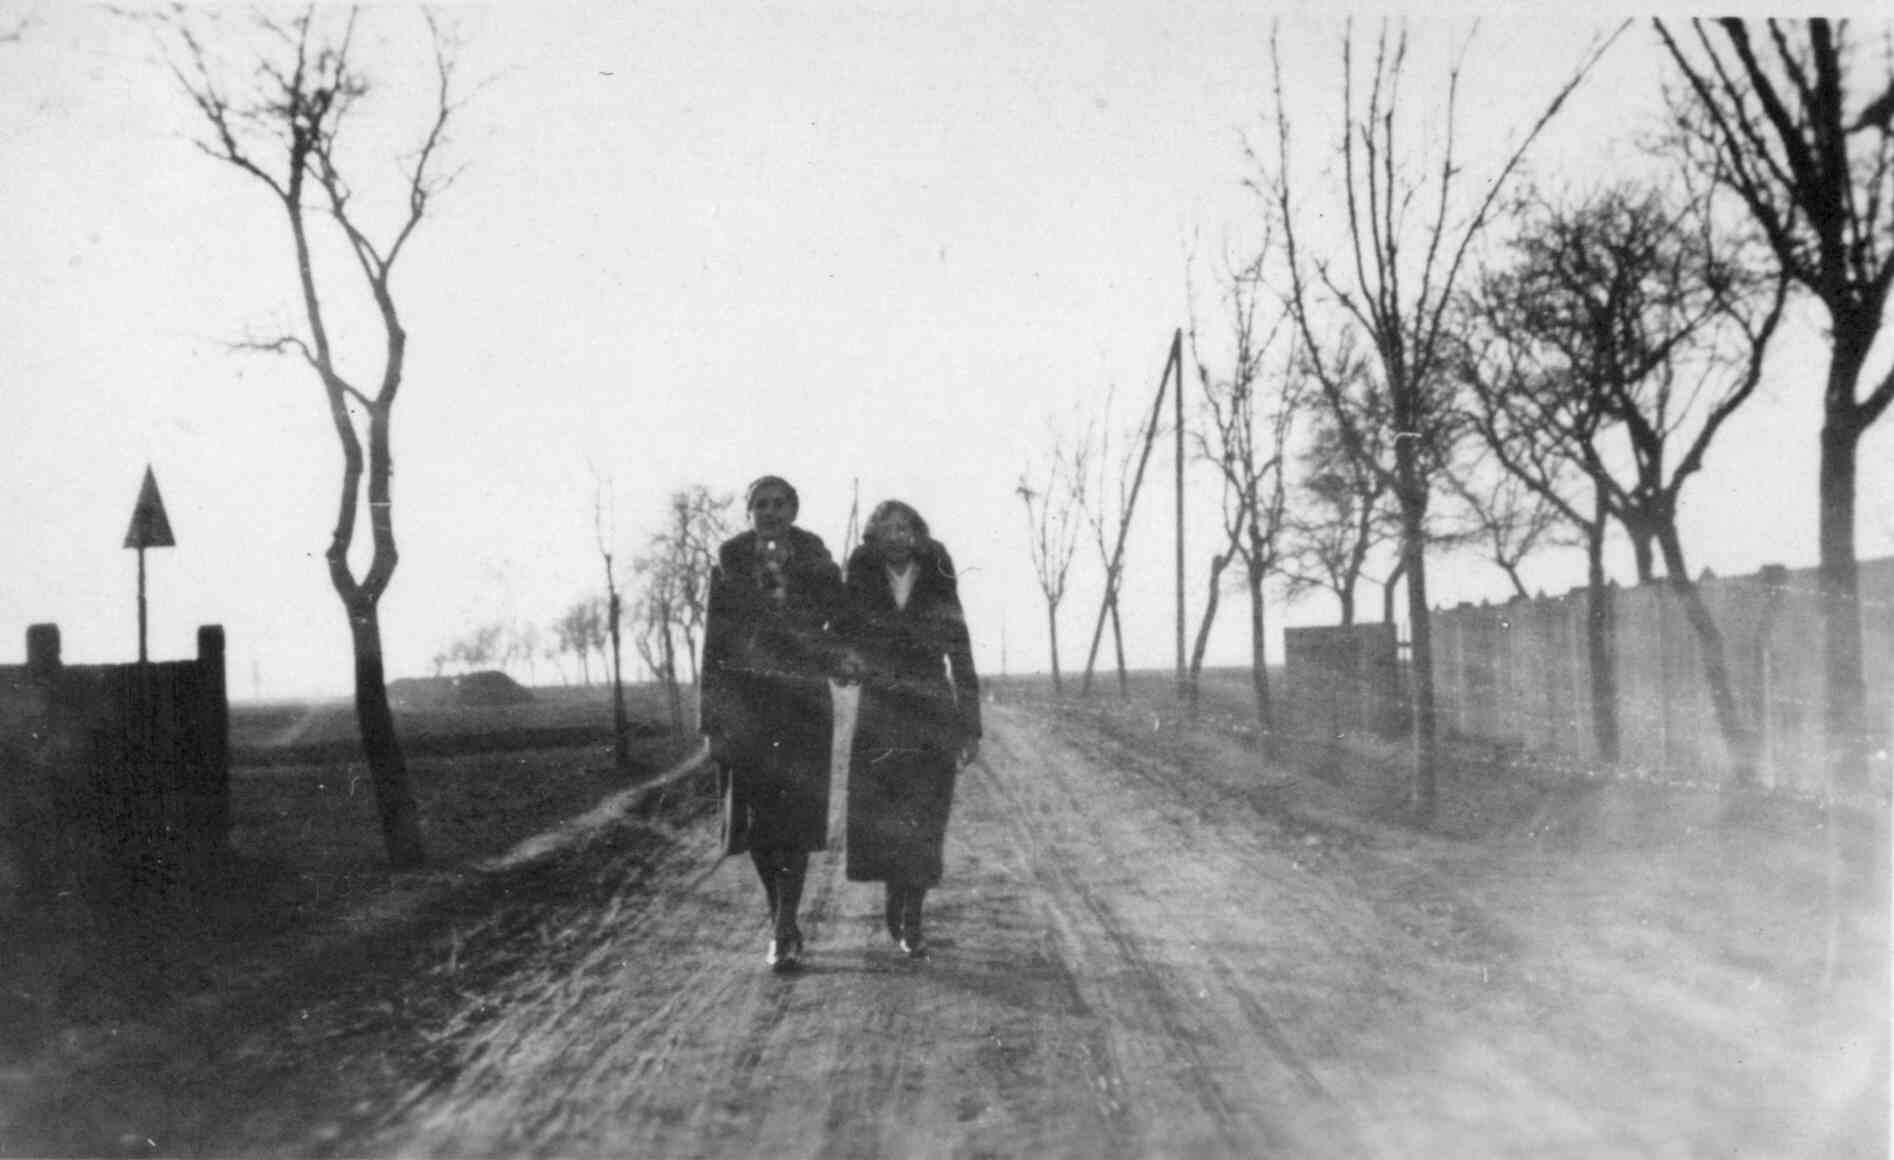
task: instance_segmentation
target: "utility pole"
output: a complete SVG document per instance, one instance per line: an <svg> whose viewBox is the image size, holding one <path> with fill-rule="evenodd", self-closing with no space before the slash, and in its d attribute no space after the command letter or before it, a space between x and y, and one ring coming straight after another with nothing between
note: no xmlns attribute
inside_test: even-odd
<svg viewBox="0 0 1894 1160"><path fill-rule="evenodd" d="M1175 522L1176 600L1175 652L1176 658L1176 698L1181 705L1189 698L1186 665L1185 520L1184 494L1185 478L1185 439L1182 358L1182 332L1179 328L1175 330L1169 364L1176 369L1177 385L1174 400L1175 432Z"/></svg>
<svg viewBox="0 0 1894 1160"><path fill-rule="evenodd" d="M1146 467L1155 443L1167 390L1171 387L1173 375L1176 379L1177 412L1179 417L1179 538L1178 647L1180 692L1182 679L1183 617L1181 507L1182 452L1181 423L1183 388L1181 354L1181 329L1177 329L1161 375L1149 420L1145 428L1143 446L1121 517L1111 560L1107 567L1107 590L1102 601L1088 651L1081 688L1081 697L1089 694L1098 649L1100 645L1106 617L1116 596L1116 587L1122 572L1122 563L1125 544Z"/></svg>

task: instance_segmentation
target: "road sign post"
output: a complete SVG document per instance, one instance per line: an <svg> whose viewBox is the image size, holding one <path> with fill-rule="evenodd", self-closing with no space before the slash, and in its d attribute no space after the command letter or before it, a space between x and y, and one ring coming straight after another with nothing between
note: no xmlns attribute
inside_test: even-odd
<svg viewBox="0 0 1894 1160"><path fill-rule="evenodd" d="M151 547L175 547L174 538L152 468L148 465L122 547L138 550L137 608L138 614L138 658L141 665L148 662L147 635L147 610L145 550Z"/></svg>

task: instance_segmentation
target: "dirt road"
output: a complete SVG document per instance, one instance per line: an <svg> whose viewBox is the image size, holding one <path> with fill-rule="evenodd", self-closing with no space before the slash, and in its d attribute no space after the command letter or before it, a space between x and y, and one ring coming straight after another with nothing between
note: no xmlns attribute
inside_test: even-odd
<svg viewBox="0 0 1894 1160"><path fill-rule="evenodd" d="M1826 1153L1836 1121L1822 1089L1862 1062L1824 1054L1799 1033L1793 995L1758 972L1656 943L1615 948L1590 913L1532 917L1574 883L1523 884L1482 899L1457 890L1448 846L1323 809L1321 786L1262 772L1242 749L1168 748L1001 710L993 713L984 759L964 777L950 840L950 880L932 905L933 958L912 964L888 946L875 889L845 882L839 850L817 861L807 901L808 969L796 978L766 974L761 893L740 859L710 870L706 834L684 840L610 902L617 915L561 979L528 973L469 1000L485 1019L441 1034L453 1047L451 1078L341 1150L375 1155L826 1156L970 1155L1160 1156L1789 1155Z"/></svg>
<svg viewBox="0 0 1894 1160"><path fill-rule="evenodd" d="M467 1063L454 1082L361 1146L371 1154L819 1155L1020 1154L1372 1154L1365 1130L1305 1057L1334 1013L1311 1010L1307 998L1373 984L1355 941L1373 917L1306 880L1288 851L1235 816L1206 817L1138 773L1103 766L998 713L984 759L964 779L951 841L952 884L932 906L933 958L919 965L898 957L882 929L876 891L844 882L839 854L818 860L807 898L808 969L789 979L765 973L761 896L746 861L732 860L699 882L709 849L699 841L642 887L635 909L558 989L493 996L502 1015L466 1045Z"/></svg>
<svg viewBox="0 0 1894 1160"><path fill-rule="evenodd" d="M713 862L710 827L641 823L598 838L586 875L519 881L441 928L407 959L352 966L363 987L249 1034L277 1052L236 1044L201 1066L197 1080L235 1084L155 1152L400 1156L1770 1156L1875 1154L1887 1144L1857 1110L1878 1066L1874 1030L1806 985L1805 866L1770 866L1782 898L1758 896L1754 846L1715 838L1579 847L1529 828L1518 842L1472 844L1373 820L1324 780L1268 769L1234 739L1168 740L1130 715L1089 723L999 705L990 712L984 758L963 775L948 844L948 883L930 899L931 959L900 958L882 930L877 889L844 881L839 843L814 862L805 905L806 970L790 977L766 972L762 897L746 859ZM287 1042L296 1070L243 1088L244 1052L281 1060ZM410 999L376 992L375 972L410 980ZM605 853L642 829L637 856Z"/></svg>

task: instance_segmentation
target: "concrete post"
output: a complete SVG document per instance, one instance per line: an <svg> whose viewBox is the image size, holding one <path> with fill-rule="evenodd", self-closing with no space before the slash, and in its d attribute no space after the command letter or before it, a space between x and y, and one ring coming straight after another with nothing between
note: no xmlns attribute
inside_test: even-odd
<svg viewBox="0 0 1894 1160"><path fill-rule="evenodd" d="M229 748L229 713L227 687L225 632L220 624L199 627L197 638L198 664L203 677L204 701L199 727L203 732L202 752L211 771L209 790L211 799L206 808L209 844L215 849L223 849L228 841L230 825Z"/></svg>
<svg viewBox="0 0 1894 1160"><path fill-rule="evenodd" d="M26 639L28 677L36 684L48 684L60 671L62 666L60 633L57 624L43 623L28 626Z"/></svg>

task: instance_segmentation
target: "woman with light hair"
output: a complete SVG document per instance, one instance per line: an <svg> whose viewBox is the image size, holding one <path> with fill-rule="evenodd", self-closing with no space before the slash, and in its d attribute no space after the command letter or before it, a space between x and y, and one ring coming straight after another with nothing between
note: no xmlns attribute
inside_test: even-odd
<svg viewBox="0 0 1894 1160"><path fill-rule="evenodd" d="M922 922L924 894L942 880L944 837L959 769L976 759L981 733L979 689L953 561L916 509L897 499L878 504L867 521L862 545L850 556L846 571L848 606L841 633L852 651L861 690L851 757L846 806L846 875L850 881L885 882L885 919L888 933L905 955L919 959L927 954Z"/></svg>

